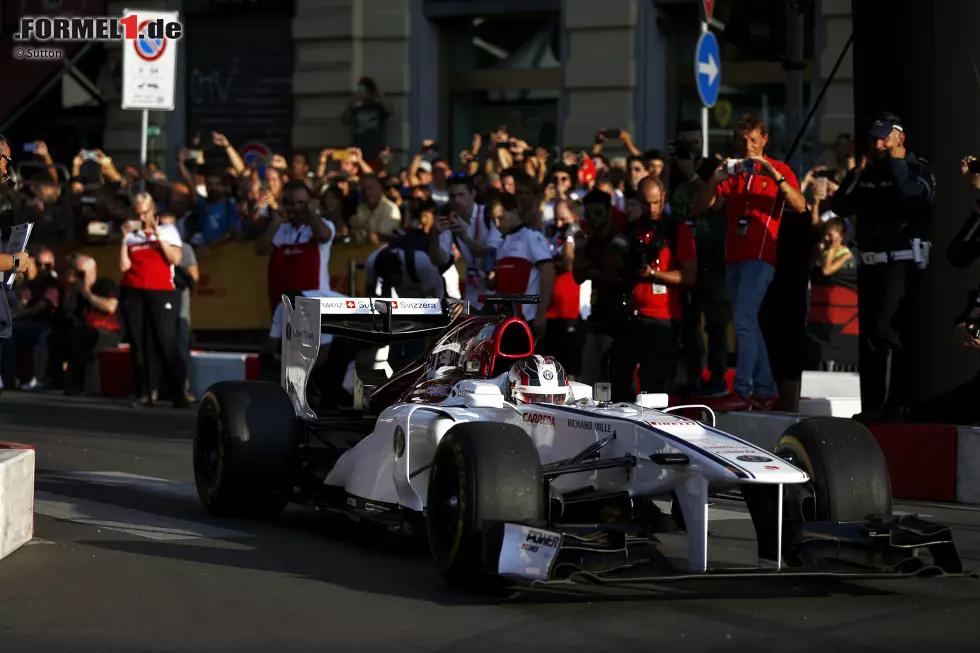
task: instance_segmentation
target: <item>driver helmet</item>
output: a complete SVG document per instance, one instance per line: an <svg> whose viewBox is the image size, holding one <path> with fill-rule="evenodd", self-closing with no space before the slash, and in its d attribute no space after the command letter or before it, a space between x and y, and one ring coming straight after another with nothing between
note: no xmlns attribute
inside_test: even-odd
<svg viewBox="0 0 980 653"><path fill-rule="evenodd" d="M558 361L551 357L535 355L518 361L511 366L507 379L508 399L513 403L536 404L542 403L563 404L568 400L570 390L564 369Z"/></svg>

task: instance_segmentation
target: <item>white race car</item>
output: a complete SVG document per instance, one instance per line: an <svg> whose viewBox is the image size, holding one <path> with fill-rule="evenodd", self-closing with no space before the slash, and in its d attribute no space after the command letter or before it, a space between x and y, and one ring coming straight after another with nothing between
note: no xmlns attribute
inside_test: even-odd
<svg viewBox="0 0 980 653"><path fill-rule="evenodd" d="M609 403L607 383L592 387L567 382L559 361L536 355L529 326L514 314L518 304L538 301L534 296L486 297L501 316L458 316L458 301L429 299L299 298L283 298L282 383L223 382L212 385L201 400L194 443L195 474L200 498L212 515L275 515L289 500L381 523L408 535L425 535L438 570L449 582L470 588L505 582L557 587L581 583L648 583L660 532L687 532L687 569L656 572L655 581L708 574L757 575L764 569L784 574L909 575L932 571L958 575L963 570L948 527L892 515L888 470L873 435L855 421L824 418L803 421L787 429L773 453L713 427L713 414L705 407L667 407L666 395L639 395L634 403ZM333 347L380 346L427 338L426 354L374 387L364 374L356 386L356 410L317 414L308 405L305 389L320 350L320 333L334 334ZM747 505L758 537L758 567L744 569L708 570L709 495L738 488Z"/></svg>

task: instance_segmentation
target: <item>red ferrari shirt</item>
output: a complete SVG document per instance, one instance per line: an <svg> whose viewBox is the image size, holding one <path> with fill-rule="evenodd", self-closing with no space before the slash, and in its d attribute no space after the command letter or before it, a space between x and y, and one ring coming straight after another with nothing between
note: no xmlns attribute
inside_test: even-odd
<svg viewBox="0 0 980 653"><path fill-rule="evenodd" d="M654 282L646 281L638 284L634 289L632 299L632 307L641 315L660 320L679 320L682 316L681 292L678 286L668 286ZM697 262L695 241L690 228L684 223L679 223L677 230L676 241L673 247L666 247L660 251L659 265L653 266L655 270L666 271L678 270L680 261Z"/></svg>
<svg viewBox="0 0 980 653"><path fill-rule="evenodd" d="M580 317L581 305L581 286L574 281L573 273L569 271L557 276L551 302L546 315L548 319L555 319L576 320Z"/></svg>
<svg viewBox="0 0 980 653"><path fill-rule="evenodd" d="M126 237L126 245L131 263L130 267L123 275L120 285L127 287L149 290L173 291L175 287L173 279L174 269L167 260L162 249L165 244L181 247L182 241L178 231L174 225L164 224L158 227L159 237L142 231L130 232Z"/></svg>
<svg viewBox="0 0 980 653"><path fill-rule="evenodd" d="M780 196L778 186L773 178L759 174L751 175L744 173L730 178L716 188L715 193L717 198L725 198L728 223L726 245L726 263L737 263L752 260L763 260L775 265L779 226L786 201ZM785 164L765 156L766 160L774 169L779 177L785 177L788 183L799 190L799 184L792 170ZM740 228L743 217L747 219L747 224Z"/></svg>

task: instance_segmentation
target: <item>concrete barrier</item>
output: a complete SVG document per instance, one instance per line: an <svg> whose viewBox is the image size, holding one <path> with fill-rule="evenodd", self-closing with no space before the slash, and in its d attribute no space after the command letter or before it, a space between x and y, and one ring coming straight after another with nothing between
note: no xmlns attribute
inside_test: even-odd
<svg viewBox="0 0 980 653"><path fill-rule="evenodd" d="M209 386L219 381L242 380L258 380L260 376L260 367L259 358L257 354L212 352L193 350L191 354L190 366L187 371L191 394L200 397ZM124 344L119 347L104 350L98 355L98 375L87 383L87 391L107 397L127 397L134 394L133 376L129 345ZM158 387L163 399L168 389L166 385L162 379Z"/></svg>
<svg viewBox="0 0 980 653"><path fill-rule="evenodd" d="M883 453L889 468L893 496L897 499L925 501L952 502L980 506L980 428L908 423L884 423L875 425L869 429L876 439ZM717 413L719 428L770 451L774 450L780 436L789 426L809 416L785 413L748 411L741 412Z"/></svg>
<svg viewBox="0 0 980 653"><path fill-rule="evenodd" d="M33 448L25 445L0 442L0 559L4 558L33 538L34 489L35 471L35 452Z"/></svg>

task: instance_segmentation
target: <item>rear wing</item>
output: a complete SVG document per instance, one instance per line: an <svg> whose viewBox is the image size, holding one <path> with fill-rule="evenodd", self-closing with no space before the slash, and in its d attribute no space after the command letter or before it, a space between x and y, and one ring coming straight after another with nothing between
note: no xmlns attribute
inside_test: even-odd
<svg viewBox="0 0 980 653"><path fill-rule="evenodd" d="M335 297L323 298L296 296L292 303L287 295L282 295L283 329L281 365L281 384L290 397L299 416L315 419L315 412L309 407L306 396L307 382L319 355L321 335L326 334L382 346L441 334L453 320L458 311L453 309L461 305L465 308L465 302L448 299L421 299L354 298Z"/></svg>

